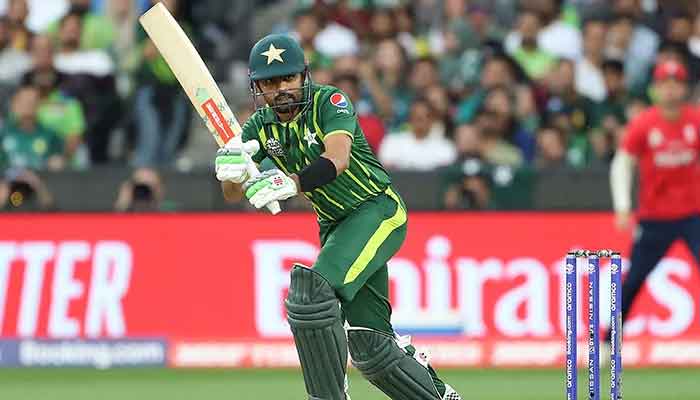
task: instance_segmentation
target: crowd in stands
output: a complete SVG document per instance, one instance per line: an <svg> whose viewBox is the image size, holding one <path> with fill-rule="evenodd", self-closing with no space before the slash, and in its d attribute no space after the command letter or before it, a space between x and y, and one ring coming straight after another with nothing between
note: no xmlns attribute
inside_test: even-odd
<svg viewBox="0 0 700 400"><path fill-rule="evenodd" d="M233 54L230 58L247 59L247 51L257 37L227 37L234 23L222 17L215 29L192 18L192 9L215 11L254 2L258 8L293 3L293 13L282 17L265 32L289 32L303 45L315 82L339 86L353 102L368 142L387 169L408 171L444 171L446 208L488 208L491 186L510 181L524 170L543 171L605 167L611 159L626 122L654 99L649 76L654 64L662 58L676 58L688 66L693 83L700 72L700 5L696 2L669 0L304 0L247 2L163 0L199 45L211 48L206 54ZM148 170L173 167L181 151L187 146L194 115L174 76L137 23L137 16L157 0L54 0L66 3L62 14L40 27L28 27L28 16L42 3L28 0L6 0L5 12L0 21L0 164L8 182L36 171L83 170L106 163L132 168L141 176L151 176ZM250 103L243 91L232 103L238 105ZM0 184L0 204L9 189ZM239 116L251 111L238 109Z"/></svg>

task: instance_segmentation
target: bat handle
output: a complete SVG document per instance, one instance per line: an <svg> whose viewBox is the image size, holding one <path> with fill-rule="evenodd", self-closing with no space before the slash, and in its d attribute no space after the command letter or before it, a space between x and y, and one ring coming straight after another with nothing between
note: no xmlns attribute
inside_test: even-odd
<svg viewBox="0 0 700 400"><path fill-rule="evenodd" d="M281 207L278 201L274 201L274 202L269 203L265 206L272 215L276 215L281 212Z"/></svg>
<svg viewBox="0 0 700 400"><path fill-rule="evenodd" d="M266 207L268 210L272 215L276 215L281 212L281 207L278 201L274 201L267 204ZM250 177L254 177L260 175L260 172L255 165L251 164L249 164L249 169L248 174L249 172Z"/></svg>

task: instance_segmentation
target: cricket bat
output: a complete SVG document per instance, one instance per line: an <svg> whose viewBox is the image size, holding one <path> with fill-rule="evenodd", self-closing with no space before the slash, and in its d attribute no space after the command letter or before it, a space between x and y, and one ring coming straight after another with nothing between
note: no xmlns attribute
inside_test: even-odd
<svg viewBox="0 0 700 400"><path fill-rule="evenodd" d="M222 147L231 140L241 140L239 136L243 130L227 103L224 97L201 57L183 30L165 6L159 2L141 16L139 21L171 69L208 129L213 135L218 145ZM273 215L280 212L279 201L268 204L267 208ZM248 174L252 177L259 175L259 170L252 164Z"/></svg>

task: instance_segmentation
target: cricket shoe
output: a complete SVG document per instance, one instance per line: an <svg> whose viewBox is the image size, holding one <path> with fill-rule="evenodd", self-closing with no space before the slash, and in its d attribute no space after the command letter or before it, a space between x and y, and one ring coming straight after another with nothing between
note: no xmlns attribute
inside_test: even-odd
<svg viewBox="0 0 700 400"><path fill-rule="evenodd" d="M445 392L443 397L442 400L462 400L461 396L449 385L445 383Z"/></svg>

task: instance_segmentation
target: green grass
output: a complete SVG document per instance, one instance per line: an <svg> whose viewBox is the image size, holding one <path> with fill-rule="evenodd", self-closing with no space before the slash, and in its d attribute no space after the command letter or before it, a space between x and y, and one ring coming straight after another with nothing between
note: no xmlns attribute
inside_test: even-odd
<svg viewBox="0 0 700 400"><path fill-rule="evenodd" d="M190 370L134 369L92 370L85 369L0 369L0 399L7 400L199 400L305 400L301 375L297 370ZM464 370L443 370L440 375L461 393L465 400L559 400L564 399L563 380L563 371L554 369L486 370L468 369ZM681 400L697 399L700 392L700 369L629 369L624 372L624 398L636 400L668 399ZM351 393L353 400L377 400L386 398L367 383L353 370L350 377ZM586 380L580 375L579 386L581 399L585 399ZM603 385L602 399L609 399L607 386Z"/></svg>

